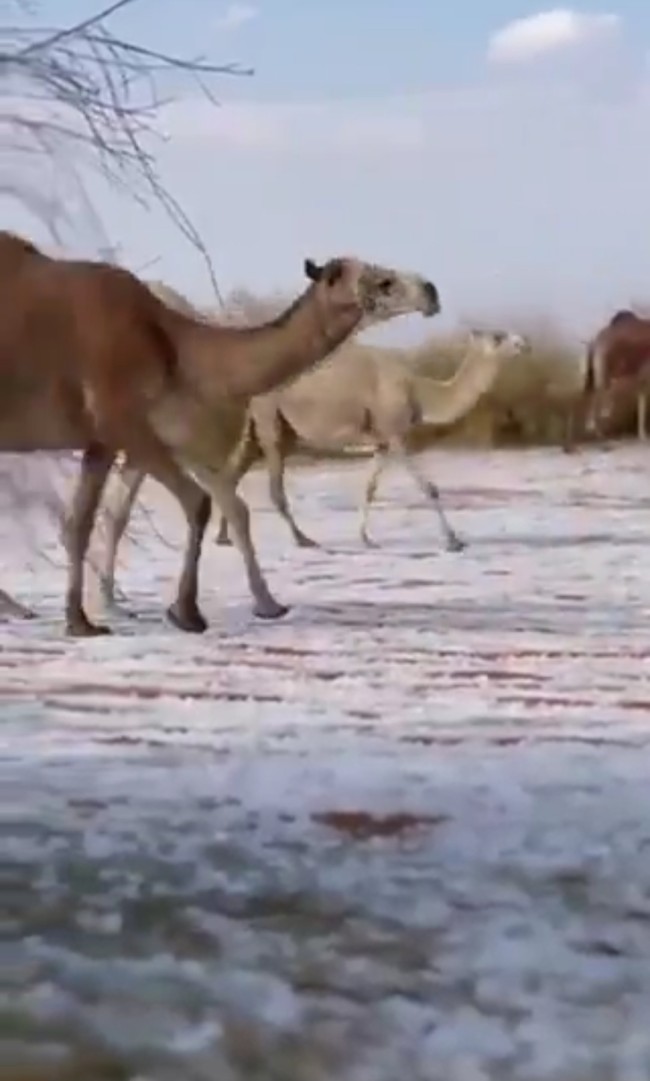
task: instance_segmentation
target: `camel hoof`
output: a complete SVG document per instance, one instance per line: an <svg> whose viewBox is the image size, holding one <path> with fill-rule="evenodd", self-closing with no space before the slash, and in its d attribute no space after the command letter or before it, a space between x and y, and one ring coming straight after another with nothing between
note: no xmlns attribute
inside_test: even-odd
<svg viewBox="0 0 650 1081"><path fill-rule="evenodd" d="M3 621L13 618L25 620L36 619L36 613L12 598L0 598L0 619Z"/></svg>
<svg viewBox="0 0 650 1081"><path fill-rule="evenodd" d="M215 540L215 544L219 546L228 546L232 547L233 543L229 535L220 533L216 536Z"/></svg>
<svg viewBox="0 0 650 1081"><path fill-rule="evenodd" d="M272 598L262 603L256 603L253 608L253 614L258 618L264 620L275 620L281 618L287 614L290 610L289 606L284 605Z"/></svg>
<svg viewBox="0 0 650 1081"><path fill-rule="evenodd" d="M295 539L297 546L302 549L315 548L319 548L319 543L315 540L304 534L298 534Z"/></svg>
<svg viewBox="0 0 650 1081"><path fill-rule="evenodd" d="M459 552L465 550L467 546L467 543L454 534L447 538L447 551L452 552Z"/></svg>
<svg viewBox="0 0 650 1081"><path fill-rule="evenodd" d="M138 616L135 611L115 601L104 600L104 604L105 610L115 617L131 620L137 620Z"/></svg>
<svg viewBox="0 0 650 1081"><path fill-rule="evenodd" d="M167 610L167 617L173 626L180 630L190 633L203 633L207 630L208 624L196 605L183 605L176 601Z"/></svg>
<svg viewBox="0 0 650 1081"><path fill-rule="evenodd" d="M32 620L37 618L36 612L22 605L18 605L10 614L14 615L17 618L23 620Z"/></svg>
<svg viewBox="0 0 650 1081"><path fill-rule="evenodd" d="M380 546L378 542L371 538L368 534L365 533L361 535L361 540L364 546L368 549L375 550L379 549Z"/></svg>
<svg viewBox="0 0 650 1081"><path fill-rule="evenodd" d="M86 638L97 637L111 635L112 631L108 626L101 624L93 624L87 617L80 615L66 621L66 632L69 637Z"/></svg>
<svg viewBox="0 0 650 1081"><path fill-rule="evenodd" d="M114 617L134 620L138 618L137 613L125 605L115 599L113 595L102 593L101 598L101 604L105 613L109 614Z"/></svg>

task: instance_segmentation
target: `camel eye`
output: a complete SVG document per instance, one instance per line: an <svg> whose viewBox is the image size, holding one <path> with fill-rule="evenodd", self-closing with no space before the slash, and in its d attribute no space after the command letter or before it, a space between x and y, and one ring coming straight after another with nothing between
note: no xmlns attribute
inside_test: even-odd
<svg viewBox="0 0 650 1081"><path fill-rule="evenodd" d="M393 278L384 278L379 281L378 286L379 291L384 294L389 293L393 287Z"/></svg>

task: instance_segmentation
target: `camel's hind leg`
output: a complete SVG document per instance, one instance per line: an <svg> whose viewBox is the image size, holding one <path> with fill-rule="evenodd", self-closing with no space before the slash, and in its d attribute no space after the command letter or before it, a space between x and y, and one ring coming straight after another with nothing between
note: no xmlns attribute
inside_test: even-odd
<svg viewBox="0 0 650 1081"><path fill-rule="evenodd" d="M283 446L283 421L280 416L275 417L263 424L257 422L252 418L248 419L244 434L227 467L228 475L236 487L255 462L263 455L268 472L270 500L280 515L286 522L298 547L318 547L317 542L304 533L297 524L290 509L284 485L284 469L286 457ZM217 541L218 544L230 544L226 518L222 515Z"/></svg>
<svg viewBox="0 0 650 1081"><path fill-rule="evenodd" d="M115 582L117 551L131 515L132 509L146 475L141 470L131 467L128 463L120 468L118 475L119 485L112 496L107 499L105 506L106 528L106 544L102 564L98 569L99 584L103 601L107 608L117 608L115 597Z"/></svg>
<svg viewBox="0 0 650 1081"><path fill-rule="evenodd" d="M638 439L644 443L647 439L647 397L645 391L641 391L638 395L637 400L637 431Z"/></svg>
<svg viewBox="0 0 650 1081"><path fill-rule="evenodd" d="M576 436L577 416L578 406L572 404L564 409L561 416L562 428L562 449L565 454L573 454L576 450Z"/></svg>
<svg viewBox="0 0 650 1081"><path fill-rule="evenodd" d="M229 472L218 473L193 463L190 468L204 488L209 492L219 507L234 537L235 542L243 557L249 588L254 600L254 615L264 619L276 619L286 614L289 609L274 598L269 588L257 558L250 531L250 512L244 500L237 495L235 485Z"/></svg>
<svg viewBox="0 0 650 1081"><path fill-rule="evenodd" d="M106 481L115 457L114 452L100 444L94 444L86 449L82 460L80 476L73 498L71 512L64 526L64 538L69 561L69 569L65 608L66 632L72 636L85 637L110 633L107 627L93 624L88 618L83 607L84 561L93 528L96 513Z"/></svg>
<svg viewBox="0 0 650 1081"><path fill-rule="evenodd" d="M423 475L418 465L401 440L392 440L390 446L391 455L402 463L404 467L425 497L432 502L437 514L447 550L455 552L463 550L466 546L466 542L457 535L446 516L442 503L439 489Z"/></svg>

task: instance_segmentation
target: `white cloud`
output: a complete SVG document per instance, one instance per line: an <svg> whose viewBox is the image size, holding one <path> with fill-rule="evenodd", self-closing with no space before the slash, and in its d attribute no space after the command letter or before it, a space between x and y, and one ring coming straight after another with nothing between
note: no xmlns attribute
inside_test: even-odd
<svg viewBox="0 0 650 1081"><path fill-rule="evenodd" d="M620 27L620 17L612 13L592 14L557 8L510 22L492 35L488 45L488 60L498 63L512 63L527 62L547 54L608 37Z"/></svg>
<svg viewBox="0 0 650 1081"><path fill-rule="evenodd" d="M217 28L223 30L230 29L234 29L256 18L259 13L258 8L252 5L246 3L234 2L227 7L222 15L217 18Z"/></svg>

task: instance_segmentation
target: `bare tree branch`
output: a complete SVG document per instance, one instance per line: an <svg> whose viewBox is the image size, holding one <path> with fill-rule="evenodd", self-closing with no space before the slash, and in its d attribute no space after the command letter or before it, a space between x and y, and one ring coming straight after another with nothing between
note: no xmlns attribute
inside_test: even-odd
<svg viewBox="0 0 650 1081"><path fill-rule="evenodd" d="M120 36L115 25L115 18L144 0L113 0L79 22L65 26L48 25L54 0L42 4L35 0L0 0L0 198L16 200L42 222L57 245L62 245L64 233L81 220L87 222L98 239L99 257L117 262L119 251L104 229L98 203L89 193L92 174L145 208L157 204L203 259L220 307L224 308L211 258L194 223L159 175L154 150L166 138L156 124L162 109L177 95L184 81L216 103L210 85L215 78L249 76L253 72L235 63L217 64L204 57L190 58L159 52L151 45ZM26 486L24 469L10 456L0 466L0 503L8 501L16 518L23 520L29 508L46 508L60 525L64 519L67 499L40 455L21 466L33 468L32 482ZM69 456L54 456L49 464L63 478L73 464ZM7 607L7 595L0 590L0 608ZM36 537L31 525L25 531L25 539Z"/></svg>
<svg viewBox="0 0 650 1081"><path fill-rule="evenodd" d="M173 95L160 93L159 82L188 77L216 105L208 83L212 77L252 75L252 70L234 63L216 64L202 58L194 59L171 55L115 34L109 24L116 15L143 0L116 0L83 20L66 27L33 26L26 21L0 27L0 140L4 193L22 197L22 183L16 163L37 152L53 161L56 173L80 190L84 185L78 176L83 165L96 171L108 184L145 206L155 201L203 258L218 302L223 304L212 262L196 227L159 175L153 151L154 140L164 140L154 123L162 107L173 100ZM34 185L25 182L26 201L33 211L38 204L52 235L52 206L34 198ZM11 6L18 13L26 11L20 0ZM4 162L11 156L11 170Z"/></svg>

